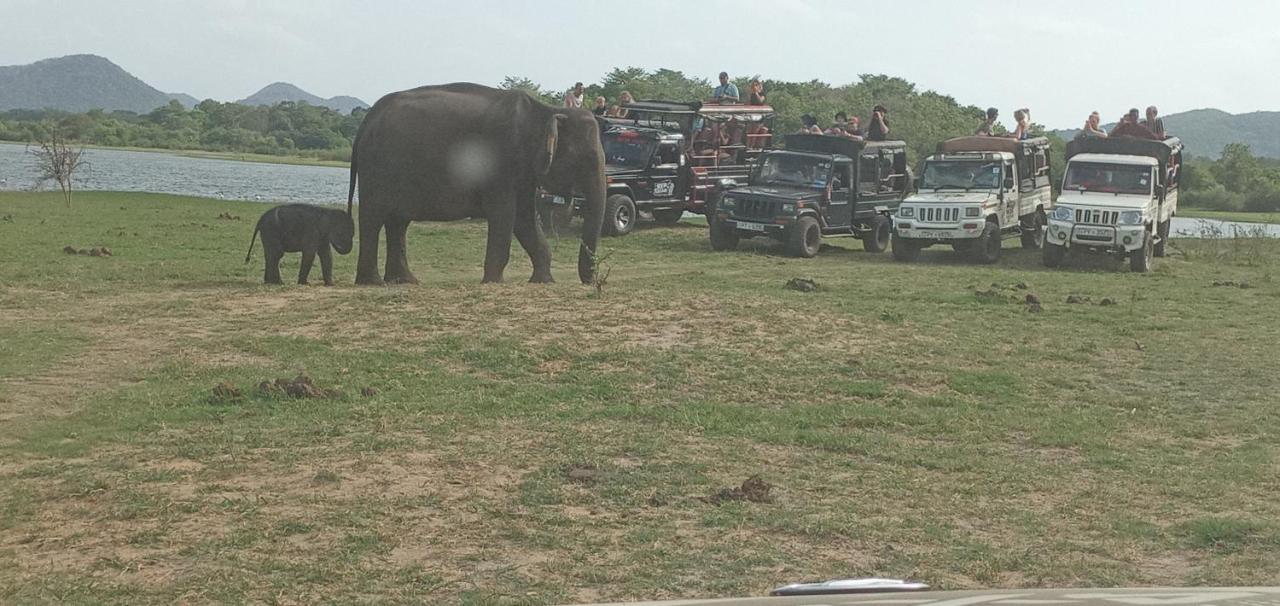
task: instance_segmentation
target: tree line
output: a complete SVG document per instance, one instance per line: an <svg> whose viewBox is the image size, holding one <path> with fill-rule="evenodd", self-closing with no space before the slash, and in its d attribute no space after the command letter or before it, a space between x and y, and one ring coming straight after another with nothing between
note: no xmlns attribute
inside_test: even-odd
<svg viewBox="0 0 1280 606"><path fill-rule="evenodd" d="M1222 155L1216 160L1197 158L1188 162L1181 180L1180 204L1217 210L1233 211L1280 212L1280 160L1256 157L1247 145L1239 143L1225 145Z"/></svg>
<svg viewBox="0 0 1280 606"><path fill-rule="evenodd" d="M55 133L70 142L99 146L251 153L274 155L296 155L329 160L349 160L351 143L366 110L358 109L347 116L329 108L304 103L283 102L273 106L254 106L205 100L189 110L175 100L145 115L124 111L91 110L85 113L72 113L56 110L12 110L0 113L0 140L30 142L47 140Z"/></svg>

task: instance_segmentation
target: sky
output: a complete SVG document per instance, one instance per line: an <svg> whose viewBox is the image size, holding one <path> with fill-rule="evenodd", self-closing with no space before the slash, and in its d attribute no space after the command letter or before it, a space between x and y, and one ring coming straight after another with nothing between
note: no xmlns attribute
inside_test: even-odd
<svg viewBox="0 0 1280 606"><path fill-rule="evenodd" d="M495 85L508 75L527 77L549 89L567 89L574 81L597 82L614 67L669 68L713 80L721 69L734 75L845 84L867 73L897 76L970 105L999 107L1003 117L1020 107L1031 108L1033 121L1055 128L1076 128L1096 109L1108 123L1129 108L1158 105L1163 115L1211 106L1234 113L1280 109L1280 26L1280 1L1122 0L1101 1L905 0L896 1L758 0L540 0L535 2L383 0L0 0L0 65L24 64L46 58L85 53L104 56L158 89L225 101L240 99L275 81L287 81L319 96L352 95L371 103L386 93L426 84L465 81Z"/></svg>

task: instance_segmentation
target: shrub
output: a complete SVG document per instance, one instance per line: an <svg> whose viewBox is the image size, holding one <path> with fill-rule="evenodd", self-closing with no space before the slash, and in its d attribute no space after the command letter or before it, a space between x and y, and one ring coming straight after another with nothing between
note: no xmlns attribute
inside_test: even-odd
<svg viewBox="0 0 1280 606"><path fill-rule="evenodd" d="M1229 191L1222 185L1215 183L1212 187L1202 190L1185 191L1181 196L1179 202L1184 206L1226 211L1239 211L1245 208L1245 195Z"/></svg>

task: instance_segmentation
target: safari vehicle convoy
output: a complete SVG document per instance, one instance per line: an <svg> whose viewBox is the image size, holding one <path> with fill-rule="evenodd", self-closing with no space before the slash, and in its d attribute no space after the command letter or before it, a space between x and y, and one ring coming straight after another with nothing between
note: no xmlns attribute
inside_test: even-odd
<svg viewBox="0 0 1280 606"><path fill-rule="evenodd" d="M915 194L905 199L895 214L891 253L898 261L915 261L923 249L936 244L950 244L955 251L980 263L993 263L999 260L1004 238L1020 237L1023 248L1038 248L1043 244L1046 213L1052 206L1052 177L1050 169L1050 141L1042 137L1025 140L986 136L967 136L944 141L938 145L937 153L925 159Z"/></svg>
<svg viewBox="0 0 1280 606"><path fill-rule="evenodd" d="M867 251L881 253L888 248L892 224L891 215L910 188L911 178L907 165L906 144L900 141L866 142L843 137L811 134L797 134L785 136L785 150L768 151L758 158L746 186L728 190L718 199L708 217L710 242L715 251L734 249L742 238L765 236L784 242L787 254L800 257L813 257L818 253L823 236L853 236L861 238Z"/></svg>
<svg viewBox="0 0 1280 606"><path fill-rule="evenodd" d="M1153 257L1164 257L1172 218L1177 212L1179 174L1181 169L1183 145L1177 137L1153 140L1124 137L1076 139L1068 143L1066 150L1067 166L1058 205L1049 216L1047 238L1043 252L1044 266L1059 267L1069 250L1079 249L1106 252L1129 259L1132 272L1145 272L1150 270Z"/></svg>
<svg viewBox="0 0 1280 606"><path fill-rule="evenodd" d="M725 188L746 180L753 160L772 143L771 126L775 111L767 105L708 105L659 101L639 101L626 106L626 117L601 118L601 140L606 162L607 196L602 230L605 235L620 236L633 231L641 212L650 214L661 225L674 225L685 212L704 214L709 200L713 200ZM561 196L543 196L541 205L544 227L565 227L574 215L579 214L580 198L569 200Z"/></svg>

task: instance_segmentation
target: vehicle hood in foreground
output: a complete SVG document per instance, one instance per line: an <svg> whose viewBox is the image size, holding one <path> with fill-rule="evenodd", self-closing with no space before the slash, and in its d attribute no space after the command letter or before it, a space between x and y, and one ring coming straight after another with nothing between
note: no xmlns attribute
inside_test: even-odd
<svg viewBox="0 0 1280 606"><path fill-rule="evenodd" d="M813 189L772 186L747 186L735 188L726 192L725 196L731 196L735 198L793 201L816 199L820 198L821 192Z"/></svg>
<svg viewBox="0 0 1280 606"><path fill-rule="evenodd" d="M914 193L904 200L904 204L926 203L933 204L979 204L996 199L996 191L976 190L967 192L961 191L940 191L936 192L929 190Z"/></svg>

